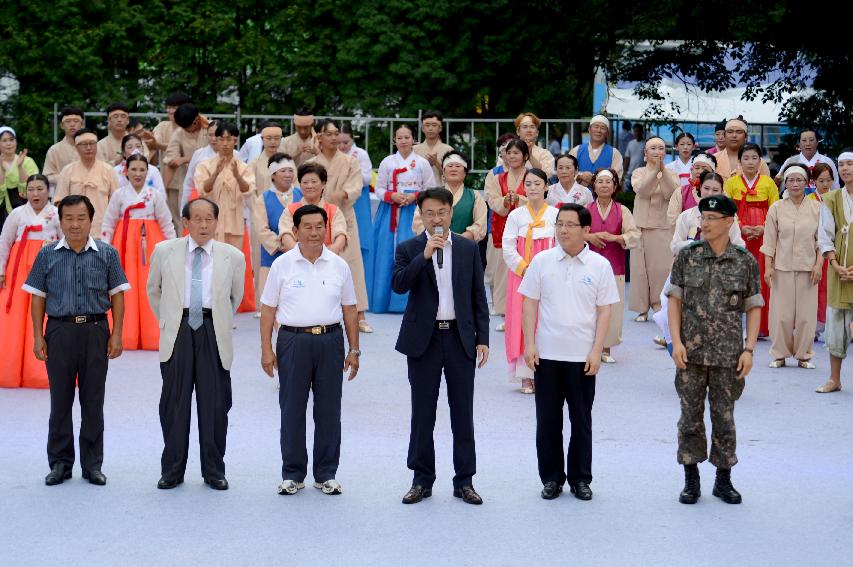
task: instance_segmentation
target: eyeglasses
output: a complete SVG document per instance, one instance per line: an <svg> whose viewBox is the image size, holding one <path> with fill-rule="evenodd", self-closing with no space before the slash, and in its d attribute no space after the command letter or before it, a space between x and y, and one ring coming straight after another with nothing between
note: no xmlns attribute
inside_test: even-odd
<svg viewBox="0 0 853 567"><path fill-rule="evenodd" d="M700 222L713 222L721 220L729 217L719 216L706 216L702 215L701 218Z"/></svg>
<svg viewBox="0 0 853 567"><path fill-rule="evenodd" d="M577 228L582 226L581 224L572 222L558 222L556 223L555 224L555 228L559 229L564 228Z"/></svg>
<svg viewBox="0 0 853 567"><path fill-rule="evenodd" d="M77 147L84 148L89 148L93 147L97 145L97 142L81 142L76 144Z"/></svg>

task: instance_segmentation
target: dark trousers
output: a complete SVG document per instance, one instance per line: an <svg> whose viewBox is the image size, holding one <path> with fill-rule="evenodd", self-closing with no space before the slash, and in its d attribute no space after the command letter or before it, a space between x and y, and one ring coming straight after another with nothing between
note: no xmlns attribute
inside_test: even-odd
<svg viewBox="0 0 853 567"><path fill-rule="evenodd" d="M473 415L475 361L466 355L456 329L435 330L431 336L430 344L421 357L408 357L408 375L411 388L411 403L412 407L411 430L407 464L414 473L413 484L431 488L436 478L434 441L433 437L442 370L445 376L453 440L453 457L455 474L453 484L455 488L471 485L473 476L476 472L476 460Z"/></svg>
<svg viewBox="0 0 853 567"><path fill-rule="evenodd" d="M592 459L592 420L591 413L595 392L595 377L584 375L585 362L567 362L541 359L535 374L535 397L537 424L536 439L539 473L542 484L553 481L561 485L567 481L571 484L581 481L588 483L592 481L591 467ZM563 404L568 403L571 434L566 461L563 456Z"/></svg>
<svg viewBox="0 0 853 567"><path fill-rule="evenodd" d="M279 330L277 341L277 354L280 385L279 398L281 413L281 425L280 440L282 459L282 479L303 482L307 474L308 458L306 444L306 411L309 391L313 392L313 418L314 422L313 471L314 480L321 483L335 478L340 458L341 432L341 408L344 356L343 331L339 328L323 335L315 335Z"/></svg>
<svg viewBox="0 0 853 567"><path fill-rule="evenodd" d="M206 315L200 328L194 331L189 327L186 314L181 321L171 358L160 365L163 382L159 410L164 442L164 448L161 459L161 475L171 479L183 478L188 456L189 432L191 420L193 390L195 387L202 476L208 479L223 479L225 475L224 459L228 421L228 415L232 402L230 373L221 366L212 319Z"/></svg>
<svg viewBox="0 0 853 567"><path fill-rule="evenodd" d="M108 366L107 348L110 332L107 320L79 324L48 319L45 332L48 355L46 366L49 379L51 406L47 447L48 460L51 467L58 463L63 463L69 468L73 466L75 459L72 413L76 386L80 391L81 422L79 435L80 459L83 470L100 470L103 460L103 445L105 384Z"/></svg>

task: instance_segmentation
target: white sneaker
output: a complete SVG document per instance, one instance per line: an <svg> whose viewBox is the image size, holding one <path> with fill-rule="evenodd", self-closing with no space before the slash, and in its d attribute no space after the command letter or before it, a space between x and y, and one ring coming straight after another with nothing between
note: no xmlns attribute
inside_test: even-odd
<svg viewBox="0 0 853 567"><path fill-rule="evenodd" d="M257 312L255 312L253 316L256 319L260 319L261 317L261 312L259 311Z"/></svg>
<svg viewBox="0 0 853 567"><path fill-rule="evenodd" d="M506 328L505 322L501 322L503 323L498 324L496 328L496 331L499 332L505 332L505 328Z"/></svg>
<svg viewBox="0 0 853 567"><path fill-rule="evenodd" d="M292 495L296 494L299 490L304 489L305 486L303 482L299 482L292 480L284 480L279 486L277 490L279 495Z"/></svg>
<svg viewBox="0 0 853 567"><path fill-rule="evenodd" d="M338 495L342 493L342 487L340 483L334 479L330 479L322 483L316 482L314 483L314 487L321 490L324 494L329 495Z"/></svg>

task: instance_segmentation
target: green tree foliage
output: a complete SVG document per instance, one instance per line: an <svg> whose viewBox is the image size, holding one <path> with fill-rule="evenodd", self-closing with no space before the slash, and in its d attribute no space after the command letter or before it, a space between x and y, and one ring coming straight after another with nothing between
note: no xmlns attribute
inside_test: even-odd
<svg viewBox="0 0 853 567"><path fill-rule="evenodd" d="M798 97L785 108L785 116L795 124L817 121L837 141L851 141L850 47L842 44L848 36L819 26L834 26L832 17L819 21L814 10L791 2L692 3L663 0L653 3L593 0L575 4L559 0L435 0L274 2L270 0L169 0L154 2L136 0L34 0L0 4L0 76L16 80L20 90L0 106L3 120L19 129L22 145L41 156L52 141L50 113L54 103L82 105L86 110L101 110L113 100L125 100L139 111L161 111L163 98L171 92L186 91L206 112L233 112L238 104L243 112L285 114L306 105L323 114L416 115L419 109L438 108L449 116L510 116L529 109L544 117L578 117L590 114L594 69L604 67L611 78L641 80L640 92L654 99L657 85L663 77L686 77L703 87L718 89L731 85L730 71L720 64L724 51L734 56L740 75L755 82L750 94L774 100L783 92L801 92L807 71L814 71L817 94ZM624 48L633 40L688 39L677 51L659 49L637 52ZM782 76L767 90L757 88L770 73Z"/></svg>
<svg viewBox="0 0 853 567"><path fill-rule="evenodd" d="M603 29L607 2L589 2L589 19L571 14L565 3L553 1L396 1L283 3L267 0L115 1L33 0L27 3L0 4L0 20L5 40L0 43L0 75L16 79L21 90L2 105L2 114L21 131L22 143L41 154L52 141L50 114L54 104L78 104L89 110L98 110L115 100L124 100L140 111L162 110L161 101L169 92L185 91L207 112L233 112L235 105L255 113L288 113L306 105L328 114L416 115L419 109L439 108L449 115L505 116L532 109L543 116L579 116L589 113L594 67L605 58L614 37L600 36L590 25L590 18L598 18Z"/></svg>

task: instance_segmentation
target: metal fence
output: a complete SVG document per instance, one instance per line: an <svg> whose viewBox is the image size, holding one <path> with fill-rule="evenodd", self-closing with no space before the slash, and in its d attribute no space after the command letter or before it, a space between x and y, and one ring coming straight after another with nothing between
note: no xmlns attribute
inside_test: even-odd
<svg viewBox="0 0 853 567"><path fill-rule="evenodd" d="M514 118L445 118L443 137L448 144L468 155L473 166L470 173L483 175L495 165L497 158L495 141L502 134L515 131ZM395 152L393 139L395 128L402 124L409 124L417 133L417 139L421 139L420 112L418 116L402 117L346 116L328 116L343 124L350 124L355 134L357 145L367 151L375 169L382 159ZM611 142L615 145L623 122L646 124L647 134L654 134L671 142L674 133L682 130L693 134L700 146L704 148L713 146L714 122L681 122L674 127L669 124L651 124L647 121L613 117L610 130ZM590 119L542 119L539 144L547 148L553 138L559 139L563 152L584 141ZM274 121L281 125L286 134L294 131L292 115L244 114L238 109L234 114L204 114L209 117L236 122L245 138L256 132L258 125L265 121ZM750 124L749 139L766 149L775 147L789 130L785 124ZM130 113L131 117L139 118L147 128L152 128L157 121L166 119L166 113L149 112L145 113ZM106 132L106 112L87 112L85 116L97 122L89 125ZM59 107L54 104L53 123L54 141L59 140ZM326 118L318 114L316 118Z"/></svg>

